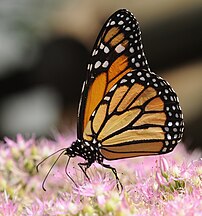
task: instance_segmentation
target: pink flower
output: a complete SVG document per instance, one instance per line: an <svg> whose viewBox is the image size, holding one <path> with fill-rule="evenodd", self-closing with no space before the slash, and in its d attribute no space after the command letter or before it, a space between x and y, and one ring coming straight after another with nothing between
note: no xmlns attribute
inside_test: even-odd
<svg viewBox="0 0 202 216"><path fill-rule="evenodd" d="M159 186L162 185L167 185L168 183L164 177L163 177L161 173L157 172L156 173L156 180Z"/></svg>
<svg viewBox="0 0 202 216"><path fill-rule="evenodd" d="M86 180L78 185L78 187L74 187L74 192L80 195L90 197L96 197L99 204L102 205L104 204L106 200L106 196L108 192L113 190L115 188L116 184L114 179L110 179L107 174L101 174L101 173L97 171L93 174L95 175L88 176L90 177L90 181Z"/></svg>
<svg viewBox="0 0 202 216"><path fill-rule="evenodd" d="M55 142L54 140L53 142L54 144L58 144L56 145L62 147L60 148L65 147L71 147L69 146L73 143L72 142L76 140L76 134L74 135L70 134L72 135L63 135L59 133L55 132L57 133L54 133Z"/></svg>
<svg viewBox="0 0 202 216"><path fill-rule="evenodd" d="M33 134L32 137L30 139L26 140L24 138L21 134L17 134L16 138L16 142L7 137L4 138L4 139L6 143L9 147L17 147L22 150L24 150L34 143L34 138L35 138Z"/></svg>
<svg viewBox="0 0 202 216"><path fill-rule="evenodd" d="M0 214L7 216L13 215L32 216L51 215L49 216L62 215L108 215L112 214L117 215L137 215L142 216L151 215L155 216L166 215L201 215L202 209L202 185L201 181L202 173L202 160L195 158L195 160L188 160L189 155L182 145L172 153L164 156L143 157L123 160L110 161L110 165L116 168L121 182L124 188L123 193L119 194L116 187L116 182L112 172L95 164L87 171L90 181L86 179L83 173L77 166L77 162L83 162L83 160L76 158L72 159L68 167L68 171L78 186L77 188L67 177L64 172L65 166L66 156L62 157L52 171L50 177L47 182L46 193L41 188L41 182L54 161L54 158L46 161L38 174L35 169L36 163L58 149L69 146L74 136L65 136L57 134L54 141L46 139L35 140L35 138L26 139L18 133L16 141L6 138L4 143L0 143ZM1 188L8 192L3 193ZM16 199L12 199L15 195ZM15 202L20 199L20 202Z"/></svg>
<svg viewBox="0 0 202 216"><path fill-rule="evenodd" d="M196 198L187 194L183 194L175 197L175 199L168 201L165 206L164 204L164 209L163 211L165 215L169 215L173 216L178 215L194 215L198 216L201 215L202 209L202 197L198 197Z"/></svg>
<svg viewBox="0 0 202 216"><path fill-rule="evenodd" d="M168 162L167 161L165 157L160 157L160 168L162 175L166 174L168 172L169 168Z"/></svg>
<svg viewBox="0 0 202 216"><path fill-rule="evenodd" d="M4 198L2 194L2 197L0 197L0 213L4 216L11 216L16 215L18 209L18 205L11 200L9 198L6 192L4 192Z"/></svg>
<svg viewBox="0 0 202 216"><path fill-rule="evenodd" d="M55 204L54 204L56 209L55 213L57 213L57 215L70 214L74 215L78 214L78 213L83 207L83 206L80 200L80 196L73 197L73 195L68 193L61 193L59 198L56 199Z"/></svg>

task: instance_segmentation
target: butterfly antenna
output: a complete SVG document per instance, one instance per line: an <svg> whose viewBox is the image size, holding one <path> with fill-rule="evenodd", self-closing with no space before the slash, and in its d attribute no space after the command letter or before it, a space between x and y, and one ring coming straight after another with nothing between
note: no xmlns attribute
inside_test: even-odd
<svg viewBox="0 0 202 216"><path fill-rule="evenodd" d="M67 148L63 148L53 153L44 159L39 163L37 164L36 169L38 173L39 171L39 166L42 164L49 158L61 151L63 151L63 153L66 149Z"/></svg>
<svg viewBox="0 0 202 216"><path fill-rule="evenodd" d="M59 155L55 161L52 165L45 177L42 183L42 187L44 191L46 191L45 187L45 183L51 171L61 156L66 150L66 148L64 148L64 149ZM55 151L54 155L56 153ZM51 156L50 154L49 158ZM61 148L60 151L62 150ZM58 150L57 152L59 152Z"/></svg>
<svg viewBox="0 0 202 216"><path fill-rule="evenodd" d="M68 174L67 169L70 159L70 157L69 157L66 164L65 168L65 172L66 174L69 178L75 185L77 188L78 186L71 176Z"/></svg>

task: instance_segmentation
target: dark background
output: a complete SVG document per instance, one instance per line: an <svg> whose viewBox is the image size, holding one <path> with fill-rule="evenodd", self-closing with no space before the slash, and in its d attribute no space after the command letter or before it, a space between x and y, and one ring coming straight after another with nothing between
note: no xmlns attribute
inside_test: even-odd
<svg viewBox="0 0 202 216"><path fill-rule="evenodd" d="M151 69L165 78L173 87L179 96L185 119L185 131L184 142L188 149L202 148L202 135L201 131L202 125L202 55L201 51L202 45L202 30L201 26L202 14L202 1L175 0L165 1L156 0L134 1L97 1L91 0L85 1L61 0L55 1L47 0L43 1L31 0L8 1L4 0L0 4L0 139L6 136L15 137L16 133L21 133L25 135L36 134L36 136L51 136L54 130L64 133L75 131L76 127L76 116L81 87L85 75L85 71L91 49L104 22L112 13L121 8L127 8L136 16L140 24L145 52Z"/></svg>

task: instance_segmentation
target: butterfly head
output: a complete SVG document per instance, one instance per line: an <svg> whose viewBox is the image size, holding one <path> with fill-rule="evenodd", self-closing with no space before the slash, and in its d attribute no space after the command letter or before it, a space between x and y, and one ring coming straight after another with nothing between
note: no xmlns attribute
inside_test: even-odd
<svg viewBox="0 0 202 216"><path fill-rule="evenodd" d="M87 141L82 141L78 139L79 140L74 141L70 147L66 148L65 155L68 155L71 159L71 157L75 157L78 156L83 158L90 163L93 163L95 161L102 161L103 159L102 155L100 154L98 145L94 143L92 146L92 143L88 143Z"/></svg>
<svg viewBox="0 0 202 216"><path fill-rule="evenodd" d="M70 147L66 148L65 155L68 155L70 157L74 157L79 155L80 153L80 142L77 140L73 142Z"/></svg>

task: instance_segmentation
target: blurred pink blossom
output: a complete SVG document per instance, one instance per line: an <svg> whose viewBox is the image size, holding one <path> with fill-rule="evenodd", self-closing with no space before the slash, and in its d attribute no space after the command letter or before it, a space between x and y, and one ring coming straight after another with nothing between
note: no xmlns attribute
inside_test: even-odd
<svg viewBox="0 0 202 216"><path fill-rule="evenodd" d="M86 179L84 174L76 164L83 160L79 158L72 158L68 167L68 171L76 183L77 187L68 179L64 171L67 156L62 156L52 171L46 183L46 193L42 190L41 185L43 180L55 159L54 157L47 160L40 168L39 173L36 172L36 164L55 151L61 148L68 147L75 138L73 135L62 135L55 133L55 140L43 139L36 140L34 136L26 140L22 135L18 134L15 141L9 138L5 138L4 142L0 143L0 215L34 216L49 215L53 216L60 215L142 215L150 215L154 216L167 215L200 215L202 211L202 161L200 158L200 153L195 151L191 154L187 153L182 144L178 145L173 153L161 156L142 157L122 160L110 161L110 165L116 168L120 179L124 187L123 192L118 191L116 185L116 181L112 172L96 164L96 163L86 171L91 180Z"/></svg>

